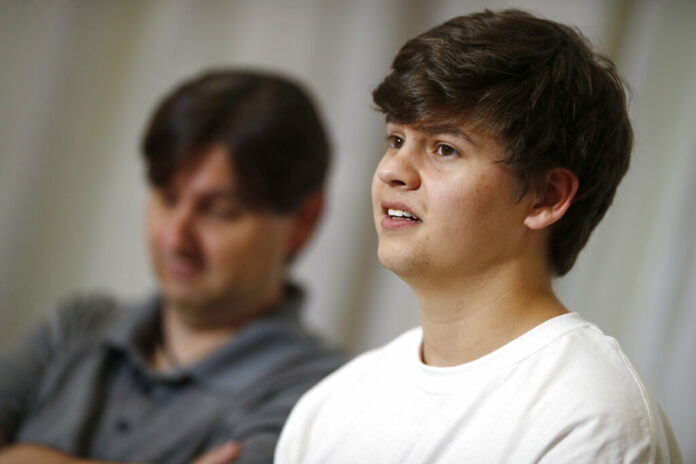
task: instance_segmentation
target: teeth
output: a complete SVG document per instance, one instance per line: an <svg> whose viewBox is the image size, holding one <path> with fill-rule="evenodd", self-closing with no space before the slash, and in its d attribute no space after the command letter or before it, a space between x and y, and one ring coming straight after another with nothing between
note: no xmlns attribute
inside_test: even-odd
<svg viewBox="0 0 696 464"><path fill-rule="evenodd" d="M411 217L411 214L405 211L396 209L390 209L392 208L388 209L388 215L395 217Z"/></svg>
<svg viewBox="0 0 696 464"><path fill-rule="evenodd" d="M419 219L410 213L402 210L389 208L387 212L389 216L394 217L398 217L396 218L402 217L414 220L418 220Z"/></svg>

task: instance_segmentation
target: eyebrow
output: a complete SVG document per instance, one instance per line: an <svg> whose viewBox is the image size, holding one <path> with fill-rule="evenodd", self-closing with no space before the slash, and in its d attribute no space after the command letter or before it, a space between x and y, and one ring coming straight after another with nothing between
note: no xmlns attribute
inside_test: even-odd
<svg viewBox="0 0 696 464"><path fill-rule="evenodd" d="M478 145L468 133L455 126L449 125L434 125L432 126L421 126L417 129L430 135L445 134L460 138L464 140L470 144L476 146Z"/></svg>
<svg viewBox="0 0 696 464"><path fill-rule="evenodd" d="M203 197L209 200L214 199L222 198L223 199L228 199L236 201L241 200L242 196L241 192L237 189L220 189L218 190L212 190L207 192L203 192Z"/></svg>
<svg viewBox="0 0 696 464"><path fill-rule="evenodd" d="M224 198L234 200L240 200L243 196L242 192L236 188L213 188L213 189L201 192L197 192L197 195L202 197L207 200L219 198ZM162 193L173 192L177 189L170 185L166 186L158 187L153 185L153 189Z"/></svg>

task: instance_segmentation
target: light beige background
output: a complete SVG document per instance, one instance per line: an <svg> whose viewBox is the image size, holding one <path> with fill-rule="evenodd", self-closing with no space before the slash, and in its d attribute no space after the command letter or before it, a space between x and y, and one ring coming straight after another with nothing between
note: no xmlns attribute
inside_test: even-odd
<svg viewBox="0 0 696 464"><path fill-rule="evenodd" d="M0 0L0 347L7 346L65 295L103 289L127 299L139 298L153 289L142 236L144 186L138 148L142 128L155 101L177 81L210 66L252 66L283 71L304 81L312 90L329 125L336 150L331 179L330 206L319 233L293 273L310 288L311 299L305 315L308 323L331 339L356 351L376 347L417 322L417 304L406 286L377 264L368 189L372 172L385 147L382 117L371 109L370 91L387 72L392 57L406 39L453 16L484 8L521 7L577 26L615 60L633 90L631 112L637 137L632 166L618 192L615 203L570 274L556 284L564 303L616 337L658 395L677 432L686 462L696 462L696 364L692 359L696 346L696 218L693 204L696 198L696 2L662 1L389 1L250 0L228 1L72 1Z"/></svg>

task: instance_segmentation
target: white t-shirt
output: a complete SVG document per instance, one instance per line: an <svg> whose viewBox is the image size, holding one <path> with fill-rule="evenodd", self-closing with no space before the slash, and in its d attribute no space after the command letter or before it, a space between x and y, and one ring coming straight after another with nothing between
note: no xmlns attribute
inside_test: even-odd
<svg viewBox="0 0 696 464"><path fill-rule="evenodd" d="M440 368L423 364L420 357L421 328L412 329L382 348L363 354L325 379L302 397L293 410L280 437L275 456L276 464L354 464L538 463L682 463L680 454L669 425L660 408L615 340L576 314L572 313L551 319L488 355L463 365Z"/></svg>

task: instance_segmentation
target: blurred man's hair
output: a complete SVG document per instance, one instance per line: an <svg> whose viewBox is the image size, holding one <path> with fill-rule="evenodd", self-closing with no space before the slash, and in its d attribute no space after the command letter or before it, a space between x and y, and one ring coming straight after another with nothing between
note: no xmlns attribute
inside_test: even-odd
<svg viewBox="0 0 696 464"><path fill-rule="evenodd" d="M164 188L183 161L216 144L221 144L226 148L241 188L241 194L248 206L255 208L268 208L281 213L293 211L308 194L320 189L325 181L330 155L328 139L315 107L306 92L287 78L267 73L235 70L219 70L206 73L184 83L167 95L154 112L143 138L142 149L146 163L148 180L153 186Z"/></svg>

